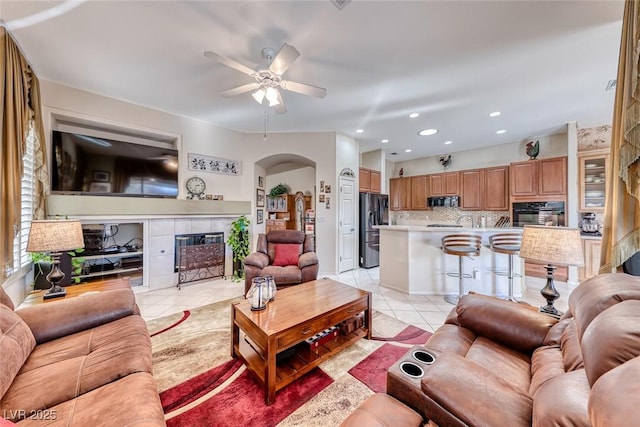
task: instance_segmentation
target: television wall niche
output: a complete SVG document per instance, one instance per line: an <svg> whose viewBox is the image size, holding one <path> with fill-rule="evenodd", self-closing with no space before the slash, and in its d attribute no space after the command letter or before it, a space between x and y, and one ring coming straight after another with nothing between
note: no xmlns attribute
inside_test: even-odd
<svg viewBox="0 0 640 427"><path fill-rule="evenodd" d="M150 197L176 198L178 194L178 151L174 149L97 137L75 133L54 130L52 136L51 165L51 191L55 194L75 194Z"/></svg>

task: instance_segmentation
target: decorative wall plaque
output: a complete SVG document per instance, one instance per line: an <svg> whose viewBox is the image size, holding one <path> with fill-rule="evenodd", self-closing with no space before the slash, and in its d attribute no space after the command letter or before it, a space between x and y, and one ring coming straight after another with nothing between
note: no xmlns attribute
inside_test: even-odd
<svg viewBox="0 0 640 427"><path fill-rule="evenodd" d="M188 153L188 169L192 171L198 171L223 174L241 176L241 162L237 160L233 160L202 155L193 153Z"/></svg>

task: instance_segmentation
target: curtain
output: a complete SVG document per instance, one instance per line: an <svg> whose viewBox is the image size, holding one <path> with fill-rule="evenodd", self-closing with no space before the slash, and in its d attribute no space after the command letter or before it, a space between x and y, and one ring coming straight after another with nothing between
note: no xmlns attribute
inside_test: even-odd
<svg viewBox="0 0 640 427"><path fill-rule="evenodd" d="M0 133L2 140L0 151L0 278L5 278L13 267L13 241L19 230L21 207L21 181L23 174L23 158L26 142L28 120L34 120L37 139L35 160L36 192L34 203L35 218L45 218L44 197L48 189L48 177L45 158L45 144L40 103L39 83L31 68L4 26L0 28Z"/></svg>
<svg viewBox="0 0 640 427"><path fill-rule="evenodd" d="M608 171L600 273L619 271L622 264L640 249L640 88L639 84L640 26L639 4L637 0L627 0L625 3L613 117L610 161Z"/></svg>

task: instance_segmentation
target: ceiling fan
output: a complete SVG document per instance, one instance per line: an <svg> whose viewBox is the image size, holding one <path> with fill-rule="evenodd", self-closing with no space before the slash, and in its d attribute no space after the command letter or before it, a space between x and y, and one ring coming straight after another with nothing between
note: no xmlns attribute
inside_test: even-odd
<svg viewBox="0 0 640 427"><path fill-rule="evenodd" d="M260 104L267 103L275 109L276 113L281 114L287 112L279 88L301 94L322 98L326 97L326 89L310 85L283 79L282 76L290 66L300 55L296 48L285 42L277 53L271 48L264 48L261 53L266 61L265 65L258 66L255 70L226 57L211 51L204 52L205 56L231 68L235 69L255 79L255 82L243 85L220 93L222 97L231 97L254 91L251 96Z"/></svg>

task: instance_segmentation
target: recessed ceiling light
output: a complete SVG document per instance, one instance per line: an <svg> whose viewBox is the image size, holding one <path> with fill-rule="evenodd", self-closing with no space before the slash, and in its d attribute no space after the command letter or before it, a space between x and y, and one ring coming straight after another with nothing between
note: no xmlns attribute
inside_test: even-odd
<svg viewBox="0 0 640 427"><path fill-rule="evenodd" d="M387 139L382 139L381 142L383 143L387 143L390 141Z"/></svg>
<svg viewBox="0 0 640 427"><path fill-rule="evenodd" d="M365 131L362 129L358 129L357 128L356 133L362 133Z"/></svg>
<svg viewBox="0 0 640 427"><path fill-rule="evenodd" d="M415 118L419 116L419 113L415 112L410 114L409 113L409 118Z"/></svg>
<svg viewBox="0 0 640 427"><path fill-rule="evenodd" d="M445 141L444 144L447 145L452 144L453 141Z"/></svg>
<svg viewBox="0 0 640 427"><path fill-rule="evenodd" d="M410 153L408 152L412 152L412 149L406 149L405 152Z"/></svg>
<svg viewBox="0 0 640 427"><path fill-rule="evenodd" d="M495 132L498 134L503 134L507 131L503 129L502 129Z"/></svg>
<svg viewBox="0 0 640 427"><path fill-rule="evenodd" d="M439 131L436 129L426 129L418 132L419 135L423 136L427 136L436 134Z"/></svg>
<svg viewBox="0 0 640 427"><path fill-rule="evenodd" d="M496 111L489 114L490 117L496 117L502 114L501 113L500 111Z"/></svg>

